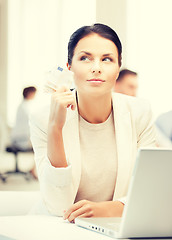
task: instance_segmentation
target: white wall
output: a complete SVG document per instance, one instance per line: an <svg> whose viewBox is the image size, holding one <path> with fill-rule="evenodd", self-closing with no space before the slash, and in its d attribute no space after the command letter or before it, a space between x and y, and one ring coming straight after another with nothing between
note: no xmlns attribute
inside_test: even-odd
<svg viewBox="0 0 172 240"><path fill-rule="evenodd" d="M172 85L171 68L172 44L172 32L171 28L172 16L171 12L172 6L172 0L106 0L108 1L101 0L97 0L96 17L97 21L108 24L109 25L116 30L122 42L123 48L123 68L128 68L139 73L139 97L145 98L149 100L152 106L153 113L155 118L161 113L172 109L172 99L171 95Z"/></svg>
<svg viewBox="0 0 172 240"><path fill-rule="evenodd" d="M96 3L96 22L106 24L115 30L119 37L121 41L122 45L122 67L125 67L126 63L127 51L127 0L97 0Z"/></svg>
<svg viewBox="0 0 172 240"><path fill-rule="evenodd" d="M123 44L123 67L127 67L139 73L139 96L150 99L155 118L159 113L172 109L171 96L171 57L172 49L171 45L172 39L171 26L172 18L171 14L172 4L172 0L86 0L7 0L0 0L0 10L2 10L2 2L6 6L8 1L8 20L7 22L7 12L4 7L0 14L0 19L8 23L8 120L11 126L14 122L16 109L22 97L21 92L24 86L33 84L37 86L42 86L44 82L44 73L52 67L58 64L64 65L67 59L67 44L69 37L74 30L82 25L91 24L95 22L101 22L109 25L116 30ZM0 48L1 52L0 61L1 80L0 101L0 110L5 120L6 105L6 96L7 86L6 82L7 76L7 50L6 41L7 35L6 31L7 27L0 22L4 34L0 36L4 40L0 42Z"/></svg>
<svg viewBox="0 0 172 240"><path fill-rule="evenodd" d="M6 122L7 116L7 94L7 80L6 82L7 76L7 1L5 0L0 0L0 120L1 118L3 122Z"/></svg>
<svg viewBox="0 0 172 240"><path fill-rule="evenodd" d="M22 89L29 85L33 85L38 86L42 84L43 80L43 76L45 69L56 64L59 57L58 52L59 40L58 32L59 24L58 17L59 1L52 0L50 5L47 0L32 0L9 0L8 7L9 16L8 19L8 121L10 125L13 125L15 118L16 109L22 98Z"/></svg>
<svg viewBox="0 0 172 240"><path fill-rule="evenodd" d="M8 0L9 22L8 27L8 73L9 71L8 80L8 121L11 126L14 124L16 109L22 98L22 94L21 93L23 88L29 85L34 85L40 88L44 85L45 79L45 72L58 64L64 66L67 61L67 43L72 32L82 25L89 25L95 22L95 9L96 5L94 0L81 1L79 0L23 0Z"/></svg>
<svg viewBox="0 0 172 240"><path fill-rule="evenodd" d="M172 27L171 29L172 17L171 11L172 7L172 0L128 0L128 17L127 21L128 25L127 27L128 31L127 35L128 49L127 62L127 66L135 69L139 74L139 96L149 99L151 103L154 114L154 119L163 112L168 111L172 109L172 80L171 67L172 45Z"/></svg>

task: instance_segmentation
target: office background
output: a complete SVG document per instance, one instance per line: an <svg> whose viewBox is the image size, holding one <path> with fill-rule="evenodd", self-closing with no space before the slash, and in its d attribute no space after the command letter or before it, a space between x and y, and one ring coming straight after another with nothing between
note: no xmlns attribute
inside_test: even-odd
<svg viewBox="0 0 172 240"><path fill-rule="evenodd" d="M123 44L123 62L122 66L138 72L139 76L139 96L148 99L151 103L155 119L161 113L172 109L171 93L172 83L171 75L172 35L171 25L172 19L171 11L172 7L172 0L66 0L0 0L0 114L4 121L8 126L12 127L15 120L16 109L22 97L21 92L23 88L29 85L34 85L38 88L40 97L45 79L45 73L53 67L58 64L64 67L67 59L67 45L69 37L74 30L83 25L89 25L96 22L104 23L109 25L116 30Z"/></svg>

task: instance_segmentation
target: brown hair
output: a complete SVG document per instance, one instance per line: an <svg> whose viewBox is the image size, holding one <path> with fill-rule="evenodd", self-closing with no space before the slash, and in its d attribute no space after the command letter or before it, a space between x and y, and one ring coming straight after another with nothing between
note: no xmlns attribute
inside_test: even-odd
<svg viewBox="0 0 172 240"><path fill-rule="evenodd" d="M113 29L106 25L98 23L95 24L90 26L84 26L75 31L71 36L68 45L68 64L71 65L74 52L76 46L79 41L80 40L86 36L91 34L94 33L95 33L103 37L112 41L116 46L118 50L118 62L119 66L121 66L122 56L122 46L119 38L117 34Z"/></svg>

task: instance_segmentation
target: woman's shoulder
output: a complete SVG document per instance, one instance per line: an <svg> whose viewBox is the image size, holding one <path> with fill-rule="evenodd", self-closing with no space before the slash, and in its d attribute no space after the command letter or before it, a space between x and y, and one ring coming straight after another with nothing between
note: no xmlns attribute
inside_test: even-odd
<svg viewBox="0 0 172 240"><path fill-rule="evenodd" d="M142 99L144 98L130 96L123 94L117 93L113 93L113 101L117 108L120 108L124 110L122 111L127 111L140 114L145 112L146 111L150 111L151 108L150 105L149 101L146 99Z"/></svg>
<svg viewBox="0 0 172 240"><path fill-rule="evenodd" d="M148 104L149 102L147 99L138 97L131 96L124 94L113 92L112 94L113 98L118 99L119 99L126 102L126 103L133 104L138 104L142 103L144 104Z"/></svg>

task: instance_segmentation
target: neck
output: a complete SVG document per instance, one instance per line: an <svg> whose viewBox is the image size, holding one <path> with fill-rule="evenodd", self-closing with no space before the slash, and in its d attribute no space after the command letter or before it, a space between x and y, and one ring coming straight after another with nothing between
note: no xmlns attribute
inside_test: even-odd
<svg viewBox="0 0 172 240"><path fill-rule="evenodd" d="M96 96L87 96L80 94L77 91L78 103L78 109L80 116L90 123L95 123L93 124L100 123L106 121L110 114L112 110L112 98L111 94L109 94L102 96L94 97Z"/></svg>

